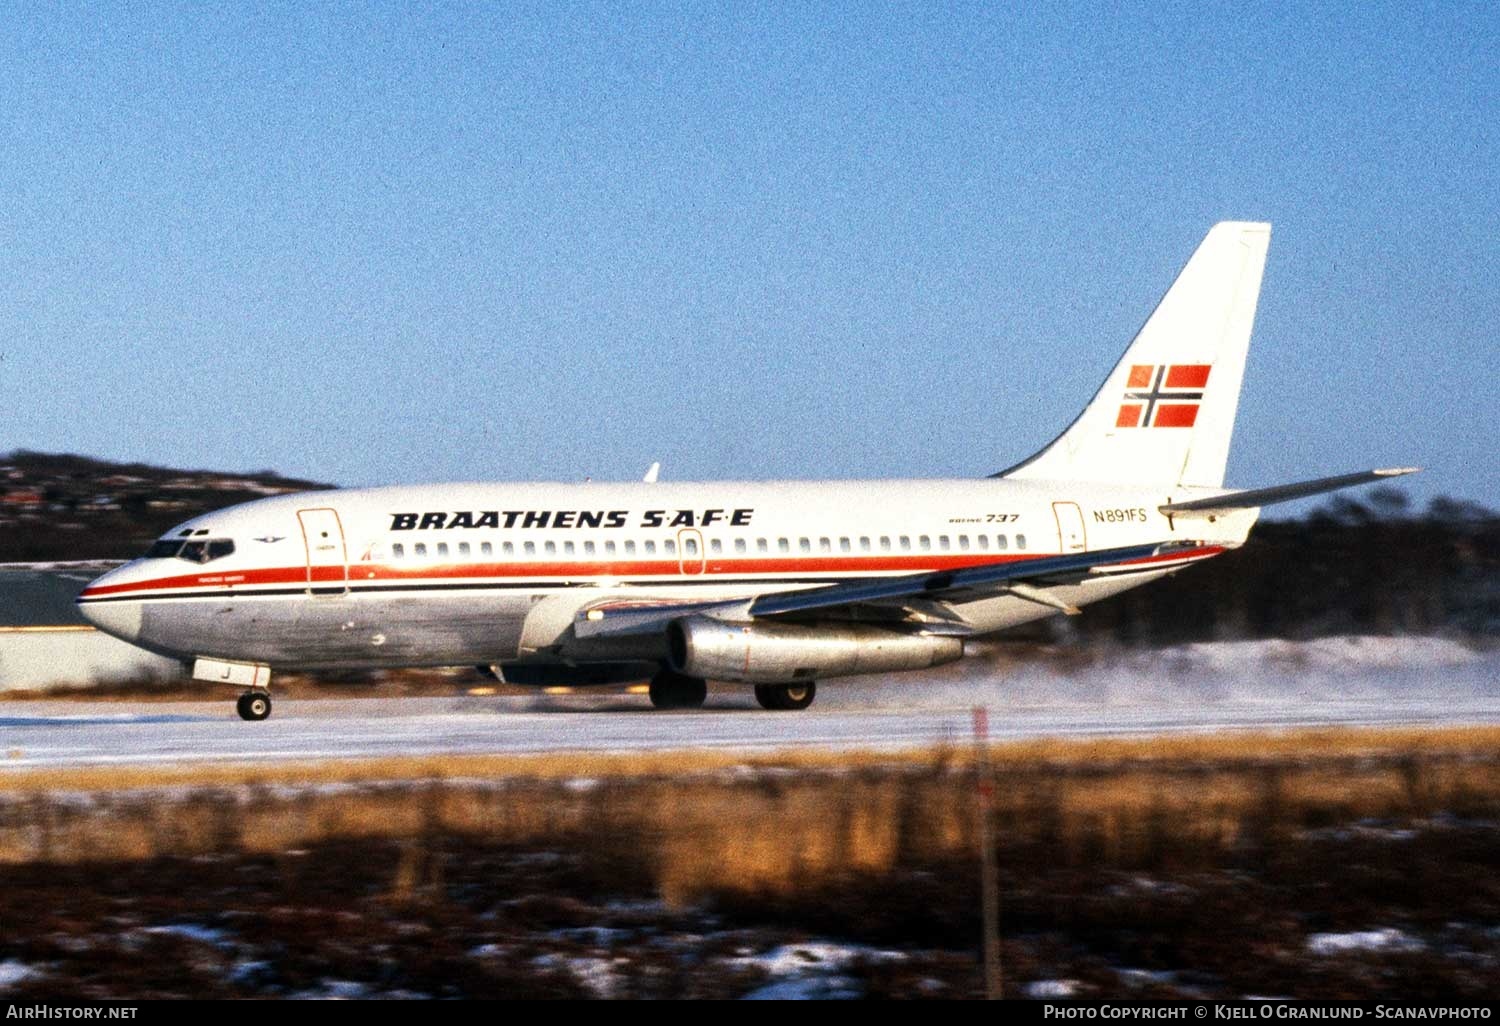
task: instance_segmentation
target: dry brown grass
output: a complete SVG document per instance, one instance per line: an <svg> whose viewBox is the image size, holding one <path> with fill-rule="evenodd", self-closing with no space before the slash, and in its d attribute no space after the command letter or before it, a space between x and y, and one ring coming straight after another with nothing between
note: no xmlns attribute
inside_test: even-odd
<svg viewBox="0 0 1500 1026"><path fill-rule="evenodd" d="M975 781L968 745L894 754L813 752L750 756L729 752L407 758L290 765L191 766L0 773L0 922L40 925L12 932L13 956L29 964L80 963L80 978L126 980L147 968L186 964L169 950L148 958L132 947L80 957L56 945L60 933L128 933L140 923L204 922L234 932L294 990L322 978L401 980L424 993L571 993L525 954L586 951L562 927L609 925L643 897L661 899L653 929L692 931L686 969L654 963L635 972L630 993L661 994L664 978L702 987L701 935L726 923L774 923L790 937L829 936L926 952L909 976L871 983L872 993L907 993L936 971L959 993L975 993L972 949L978 928ZM1308 997L1494 993L1496 941L1488 928L1500 914L1500 727L1428 729L1346 729L1168 738L1034 741L993 746L995 839L1004 893L1007 968L1019 979L1078 978L1092 995L1143 996L1109 966L1192 970L1162 993L1282 993ZM1331 960L1308 955L1308 933L1391 926L1425 938L1422 951ZM470 950L497 937L522 937L519 957L493 961L526 979L491 980ZM741 994L750 984L737 977L706 993ZM654 944L630 942L629 952L656 959ZM399 953L376 966L367 955L378 948ZM88 960L110 956L107 973Z"/></svg>
<svg viewBox="0 0 1500 1026"><path fill-rule="evenodd" d="M6 769L0 760L0 794L66 791L111 792L144 788L257 786L477 779L675 778L690 775L714 775L730 769L824 771L944 766L961 769L972 765L973 751L967 744L890 752L810 750L755 754L725 750L685 750L618 754L575 752L509 755L445 755L286 762L88 767L62 769ZM1168 763L1247 765L1312 760L1500 754L1500 726L1485 725L1432 728L1331 728L1277 732L1236 732L1186 736L1135 738L1044 739L994 743L989 748L996 772L1087 768L1110 769Z"/></svg>
<svg viewBox="0 0 1500 1026"><path fill-rule="evenodd" d="M665 900L677 905L714 892L788 896L853 877L876 878L899 864L938 863L964 857L976 844L971 752L950 748L898 754L813 752L750 757L728 752L381 759L317 764L168 767L0 773L0 863L130 860L211 852L281 852L335 840L382 839L423 844L434 838L457 835L485 843L589 848L643 866ZM994 810L1002 845L1058 865L1150 866L1208 862L1231 850L1268 846L1298 831L1330 824L1454 813L1494 819L1500 812L1500 728L1346 730L1142 740L1039 741L994 746L997 787ZM414 869L391 887L398 896L414 888Z"/></svg>

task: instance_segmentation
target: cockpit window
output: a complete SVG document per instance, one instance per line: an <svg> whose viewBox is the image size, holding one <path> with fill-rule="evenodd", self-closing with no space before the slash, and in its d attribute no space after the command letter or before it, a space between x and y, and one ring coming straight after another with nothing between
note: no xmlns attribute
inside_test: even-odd
<svg viewBox="0 0 1500 1026"><path fill-rule="evenodd" d="M197 563L206 563L232 554L236 547L231 539L210 539L187 541L179 539L161 539L150 547L143 558L152 559L178 558Z"/></svg>

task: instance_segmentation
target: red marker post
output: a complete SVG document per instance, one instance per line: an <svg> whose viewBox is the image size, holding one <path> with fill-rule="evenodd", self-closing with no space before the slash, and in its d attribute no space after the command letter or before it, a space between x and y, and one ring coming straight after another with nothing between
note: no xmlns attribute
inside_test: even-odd
<svg viewBox="0 0 1500 1026"><path fill-rule="evenodd" d="M986 707L974 707L972 711L975 753L976 803L981 862L982 908L983 928L982 947L986 998L999 1001L1003 996L1000 948L999 915L999 892L993 832L994 779L989 755L988 714Z"/></svg>

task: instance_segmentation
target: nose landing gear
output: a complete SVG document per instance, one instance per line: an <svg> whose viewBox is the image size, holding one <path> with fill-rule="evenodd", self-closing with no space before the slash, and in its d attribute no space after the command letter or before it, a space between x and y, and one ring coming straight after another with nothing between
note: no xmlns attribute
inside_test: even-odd
<svg viewBox="0 0 1500 1026"><path fill-rule="evenodd" d="M248 721L263 721L271 714L271 699L268 692L258 689L254 689L242 693L237 702L237 710L240 717Z"/></svg>
<svg viewBox="0 0 1500 1026"><path fill-rule="evenodd" d="M262 721L271 714L271 701L268 689L272 674L271 667L263 664L233 662L207 657L198 657L193 661L191 675L193 679L225 684L247 688L240 696L237 703L237 710L240 717L248 721Z"/></svg>

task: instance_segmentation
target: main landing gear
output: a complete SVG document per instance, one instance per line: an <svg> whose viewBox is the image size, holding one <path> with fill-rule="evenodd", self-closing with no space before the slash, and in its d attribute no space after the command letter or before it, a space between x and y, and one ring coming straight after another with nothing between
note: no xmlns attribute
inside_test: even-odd
<svg viewBox="0 0 1500 1026"><path fill-rule="evenodd" d="M240 717L248 721L263 721L270 715L272 706L269 692L258 689L252 689L241 694L237 702L237 710Z"/></svg>
<svg viewBox="0 0 1500 1026"><path fill-rule="evenodd" d="M701 707L706 699L707 689L705 680L667 670L663 670L651 679L649 686L649 696L653 706L659 709L684 709Z"/></svg>
<svg viewBox="0 0 1500 1026"><path fill-rule="evenodd" d="M776 711L793 711L805 709L811 705L816 693L816 684L812 680L804 683L777 685L757 685L754 690L757 701L764 709Z"/></svg>
<svg viewBox="0 0 1500 1026"><path fill-rule="evenodd" d="M683 709L700 708L706 699L707 689L705 680L664 669L650 680L649 694L653 707L660 709ZM778 711L795 711L808 708L813 702L816 692L816 682L808 681L793 684L756 685L754 690L757 701L764 709Z"/></svg>

